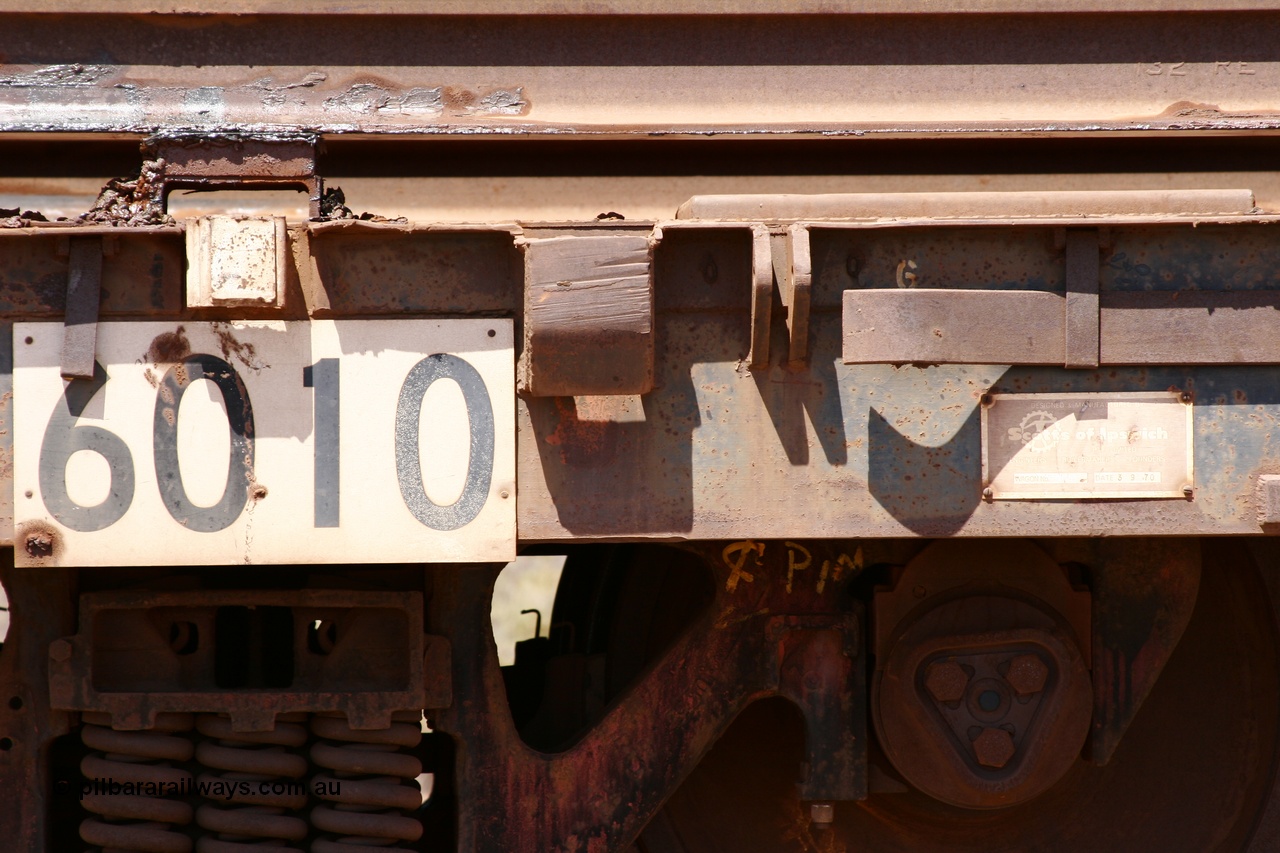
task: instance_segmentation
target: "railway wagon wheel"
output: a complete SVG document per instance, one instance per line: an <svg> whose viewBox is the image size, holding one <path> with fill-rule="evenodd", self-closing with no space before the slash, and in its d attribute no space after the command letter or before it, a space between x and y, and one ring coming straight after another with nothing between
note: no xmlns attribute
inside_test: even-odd
<svg viewBox="0 0 1280 853"><path fill-rule="evenodd" d="M904 783L871 734L871 795L863 802L836 803L831 824L812 823L810 807L796 795L804 744L803 722L793 706L783 699L760 700L744 711L636 840L634 853L855 853L1044 851L1148 851L1197 853L1271 850L1274 771L1280 706L1275 591L1247 543L1206 541L1199 598L1185 634L1111 761L1101 768L1079 758L1050 789L1024 803L981 811L946 804ZM672 624L671 609L684 599L668 571L644 580L654 561L645 548L612 553L606 570L595 573L598 589L627 590L629 595L589 596L582 591L589 573L585 560L567 567L566 581L578 590L557 604L556 619L607 637L609 651L630 656L629 670L640 671L635 648L656 656L671 638L646 630L660 610L664 627ZM633 595L644 587L664 586L662 595Z"/></svg>

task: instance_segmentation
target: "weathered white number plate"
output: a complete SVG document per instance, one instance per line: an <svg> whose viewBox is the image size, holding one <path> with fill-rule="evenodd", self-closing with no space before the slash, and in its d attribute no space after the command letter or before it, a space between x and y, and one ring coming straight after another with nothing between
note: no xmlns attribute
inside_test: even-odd
<svg viewBox="0 0 1280 853"><path fill-rule="evenodd" d="M981 408L983 482L993 499L1185 498L1193 486L1192 406L1177 392L1137 392L1133 393L995 394Z"/></svg>
<svg viewBox="0 0 1280 853"><path fill-rule="evenodd" d="M106 322L98 327L96 379L67 382L60 377L61 324L14 325L15 553L20 564L69 566L511 560L515 552L514 360L511 320L411 320L221 323Z"/></svg>

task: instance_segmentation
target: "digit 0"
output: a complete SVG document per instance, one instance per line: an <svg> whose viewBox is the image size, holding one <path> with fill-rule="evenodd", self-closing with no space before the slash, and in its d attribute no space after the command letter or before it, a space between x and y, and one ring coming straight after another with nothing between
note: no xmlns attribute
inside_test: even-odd
<svg viewBox="0 0 1280 853"><path fill-rule="evenodd" d="M487 500L491 482L494 457L495 433L492 405L483 379L471 364L452 354L437 353L422 359L410 371L401 388L395 420L395 451L397 475L402 496L411 513L425 526L442 531L459 529L477 516ZM427 494L423 483L418 439L422 404L427 390L438 379L453 379L461 389L468 413L470 431L469 456L466 480L461 495L453 504L441 506L433 502Z"/></svg>
<svg viewBox="0 0 1280 853"><path fill-rule="evenodd" d="M247 390L234 368L223 359L207 354L191 354L183 362L170 366L159 385L154 414L154 461L161 498L172 517L181 524L196 532L216 532L229 526L239 517L247 502L252 481L254 460L254 424L252 408ZM209 379L221 392L226 408L231 440L226 483L221 499L211 507L199 507L190 502L183 484L179 464L177 443L179 410L182 396L191 385L201 379Z"/></svg>

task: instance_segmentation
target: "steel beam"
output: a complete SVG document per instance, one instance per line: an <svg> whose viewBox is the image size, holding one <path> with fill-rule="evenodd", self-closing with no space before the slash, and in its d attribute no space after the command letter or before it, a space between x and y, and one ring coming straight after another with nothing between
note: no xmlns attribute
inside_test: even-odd
<svg viewBox="0 0 1280 853"><path fill-rule="evenodd" d="M1280 10L1270 3L1179 2L1177 15L1149 2L1112 4L1107 11L1019 13L1005 0L971 0L891 14L882 0L823 4L823 11L878 13L762 15L759 2L738 7L757 14L718 15L728 4L682 4L633 0L624 14L570 15L569 4L537 3L532 14L500 14L512 4L453 4L453 15L422 14L424 4L404 2L385 7L399 14L311 14L311 4L286 4L282 14L262 14L263 4L233 1L213 5L228 14L92 14L77 0L39 10L62 9L75 15L35 14L31 3L7 3L0 13L6 44L0 71L0 132L48 133L263 132L366 134L629 137L656 134L965 136L1033 131L1050 134L1221 132L1269 132L1280 128L1272 94L1280 87L1280 51L1271 35L1280 28ZM355 3L342 8L369 13L373 4Z"/></svg>

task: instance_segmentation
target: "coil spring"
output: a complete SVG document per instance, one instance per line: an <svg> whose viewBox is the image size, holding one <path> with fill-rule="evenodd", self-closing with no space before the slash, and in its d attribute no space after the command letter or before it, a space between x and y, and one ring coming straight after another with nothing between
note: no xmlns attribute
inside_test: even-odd
<svg viewBox="0 0 1280 853"><path fill-rule="evenodd" d="M196 823L211 834L202 836L196 844L196 853L247 853L265 850L297 853L287 842L304 840L309 830L306 820L285 812L303 809L308 799L302 779L309 768L305 757L287 750L303 746L308 736L305 726L298 724L306 719L306 714L282 714L278 716L276 728L268 732L233 732L228 717L205 713L196 720L196 729L208 738L195 747L195 757L200 764L221 771L220 775L205 773L199 777L199 786L204 797L215 802L201 805L195 815ZM264 791L260 783L269 783Z"/></svg>
<svg viewBox="0 0 1280 853"><path fill-rule="evenodd" d="M81 761L81 772L93 787L81 800L82 807L97 816L84 819L80 827L80 838L87 843L109 851L139 851L143 853L189 853L192 848L192 839L172 828L189 824L192 818L192 808L188 803L165 796L127 794L113 785L153 785L176 794L187 794L191 788L191 774L168 763L189 761L193 753L192 741L180 734L191 730L194 721L190 714L157 714L155 729L145 731L116 731L110 727L110 715L103 713L85 713L81 741L92 751ZM101 791L98 786L111 786Z"/></svg>
<svg viewBox="0 0 1280 853"><path fill-rule="evenodd" d="M313 716L310 729L320 740L311 746L311 762L333 772L315 776L312 788L316 796L327 801L311 811L312 826L333 837L316 839L310 853L412 853L396 843L418 841L423 831L420 820L400 813L417 811L423 802L415 780L422 772L420 760L399 750L416 746L421 741L420 714L416 712L395 713L390 729L370 731L351 729L340 716Z"/></svg>

